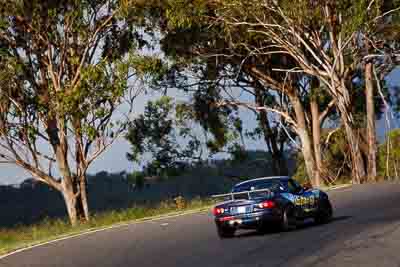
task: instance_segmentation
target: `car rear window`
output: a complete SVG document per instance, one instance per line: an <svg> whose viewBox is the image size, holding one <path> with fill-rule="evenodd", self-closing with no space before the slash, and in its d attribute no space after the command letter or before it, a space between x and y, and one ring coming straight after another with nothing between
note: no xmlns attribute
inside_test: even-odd
<svg viewBox="0 0 400 267"><path fill-rule="evenodd" d="M278 179L267 179L269 180L265 180L251 181L234 186L232 192L236 193L255 190L268 189L272 191L272 192L276 192L280 191L280 187L282 187L281 181Z"/></svg>

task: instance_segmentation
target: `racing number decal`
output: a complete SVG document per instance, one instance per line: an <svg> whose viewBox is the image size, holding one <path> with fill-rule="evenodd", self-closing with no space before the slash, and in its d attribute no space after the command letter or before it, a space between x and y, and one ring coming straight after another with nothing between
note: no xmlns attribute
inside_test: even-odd
<svg viewBox="0 0 400 267"><path fill-rule="evenodd" d="M316 201L315 196L304 197L302 196L296 196L294 201L295 205L300 206L304 209L306 210L310 210L315 208L316 204Z"/></svg>
<svg viewBox="0 0 400 267"><path fill-rule="evenodd" d="M307 198L300 196L296 196L294 201L295 205L299 206L303 206L307 201Z"/></svg>

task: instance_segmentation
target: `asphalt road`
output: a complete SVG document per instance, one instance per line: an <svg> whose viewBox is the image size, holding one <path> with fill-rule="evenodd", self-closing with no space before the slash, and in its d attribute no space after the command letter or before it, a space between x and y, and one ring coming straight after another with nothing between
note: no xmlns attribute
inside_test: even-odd
<svg viewBox="0 0 400 267"><path fill-rule="evenodd" d="M25 251L0 260L1 267L142 267L157 267L184 266L197 267L216 266L220 267L257 266L361 266L365 267L370 266L400 266L400 184L385 184L363 185L329 192L334 208L334 221L326 225L315 226L311 223L307 223L298 229L290 232L259 235L251 231L238 232L237 238L221 240L217 237L211 214L202 213L139 224L135 224L62 241Z"/></svg>

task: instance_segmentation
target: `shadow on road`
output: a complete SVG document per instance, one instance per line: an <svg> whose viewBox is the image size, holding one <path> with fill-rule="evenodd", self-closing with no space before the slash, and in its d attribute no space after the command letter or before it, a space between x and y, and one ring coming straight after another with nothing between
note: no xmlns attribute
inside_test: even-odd
<svg viewBox="0 0 400 267"><path fill-rule="evenodd" d="M300 223L294 231L297 232L305 230L309 229L307 228L323 227L327 225L342 221L351 219L354 216L337 216L332 219L330 223L324 224L317 224L311 219ZM244 232L236 234L235 238L247 238L256 236L280 234L285 233L283 232L273 228L269 229L271 230L261 233L257 231L250 230L250 231L244 230L247 232Z"/></svg>

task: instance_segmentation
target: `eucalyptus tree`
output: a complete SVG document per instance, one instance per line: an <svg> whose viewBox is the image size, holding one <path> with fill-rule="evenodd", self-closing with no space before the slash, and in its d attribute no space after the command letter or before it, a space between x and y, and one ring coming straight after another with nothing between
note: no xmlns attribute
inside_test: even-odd
<svg viewBox="0 0 400 267"><path fill-rule="evenodd" d="M164 1L149 1L144 4L158 11L149 19L159 27L162 36L162 48L166 54L178 59L175 67L187 74L185 67L196 65L211 66L204 75L206 83L215 87L215 81L226 81L221 78L227 69L235 69L230 78L239 84L243 82L239 77L245 76L251 83L260 82L262 87L288 99L290 105L284 107L270 103L263 107L248 103L241 103L237 100L219 98L216 105L220 107L244 105L242 106L251 107L265 117L265 112L272 112L283 118L299 137L309 177L318 177L321 170L321 159L319 133L326 116L330 115L332 108L336 108L346 132L352 158L354 182L359 182L365 177L366 171L360 143L360 131L353 115L353 109L357 84L354 79L358 76L360 66L369 55L359 57L365 39L378 29L377 25L383 25L382 20L397 13L396 1L310 1L306 0L292 1L283 0L247 1L236 0L220 1L204 1L166 0ZM321 87L328 96L328 102L320 101ZM211 91L204 90L204 94L209 96ZM370 128L369 135L373 132Z"/></svg>
<svg viewBox="0 0 400 267"><path fill-rule="evenodd" d="M317 169L312 137L307 112L309 108L304 96L312 90L306 85L310 75L298 72L284 72L280 70L295 69L298 63L289 55L282 54L262 32L262 27L257 31L250 32L248 27L257 22L254 18L252 22L241 22L244 17L251 20L257 15L261 15L260 10L255 2L242 1L222 2L209 2L171 1L166 17L169 23L166 32L173 37L189 28L192 35L201 37L182 40L187 42L187 49L198 58L211 58L220 65L220 69L227 66L234 69L232 77L236 77L240 86L245 78L251 84L253 92L260 96L260 92L272 91L276 98L273 102L260 103L260 97L255 99L255 103L243 103L238 99L221 100L219 106L229 105L233 106L239 105L251 108L267 119L264 112L273 113L279 117L283 118L290 128L299 138L301 142L301 150L304 155L309 177L315 179L314 184L319 185L319 175L321 169ZM318 108L321 109L321 118L316 119L319 129L335 102L332 98L325 106L322 102ZM289 105L283 105L279 102L283 98L287 99ZM264 131L271 137L270 131ZM265 129L265 121L262 121L263 125ZM186 8L190 4L190 9Z"/></svg>
<svg viewBox="0 0 400 267"><path fill-rule="evenodd" d="M126 127L123 116L115 116L117 110L126 100L133 101L143 87L132 79L159 67L157 61L140 53L140 45L142 41L137 33L134 20L127 21L127 9L123 1L111 0L92 1L88 0L71 0L59 1L28 0L24 1L1 1L0 30L1 53L0 58L2 81L0 91L0 162L14 164L26 170L37 180L60 192L63 196L71 223L75 225L81 220L89 220L89 210L87 196L86 174L91 164L119 137Z"/></svg>
<svg viewBox="0 0 400 267"><path fill-rule="evenodd" d="M391 99L385 99L385 93L390 95L390 91L385 84L385 78L395 67L400 65L400 11L399 9L400 1L390 1L386 0L381 2L380 10L382 14L377 17L363 29L362 33L364 38L361 48L358 55L362 60L361 69L363 69L365 85L367 132L367 141L368 145L367 158L367 169L368 179L372 181L376 180L377 170L377 142L375 126L376 110L377 103L374 96L378 95L382 105L389 103Z"/></svg>
<svg viewBox="0 0 400 267"><path fill-rule="evenodd" d="M129 160L140 164L146 162L146 157L148 162L144 167L147 175L168 176L178 171L182 167L182 163L187 164L201 161L203 153L202 143L192 128L193 126L192 120L188 119L187 109L181 104L176 104L171 97L163 96L157 100L148 102L143 113L133 120L130 124L126 138L131 145L131 150L127 155Z"/></svg>
<svg viewBox="0 0 400 267"><path fill-rule="evenodd" d="M241 63L246 56L239 51L232 56L227 57L223 56L230 48L220 27L210 27L211 20L205 20L203 16L208 12L204 8L212 7L206 1L151 1L144 3L136 3L140 8L144 6L154 12L149 12L149 24L160 31L160 37L161 49L165 54L169 65L169 69L163 78L162 86L169 88L173 87L186 92L188 97L192 100L192 109L193 117L208 132L212 132L213 140L208 143L211 151L220 150L228 144L235 132L242 136L239 120L236 114L239 108L234 105L222 105L220 104L232 94L237 95L244 92L254 98L254 102L264 103L276 100L268 89L256 79L241 69ZM289 140L285 132L281 127L285 121L270 115L269 111L252 109L257 117L260 126L251 134L254 138L261 134L272 156L272 163L276 174L285 174L287 171L285 159L285 151Z"/></svg>
<svg viewBox="0 0 400 267"><path fill-rule="evenodd" d="M257 35L264 41L262 46L243 44L251 53L260 55L275 54L288 57L295 62L293 68L277 68L273 70L291 75L295 73L302 73L316 78L323 84L338 109L346 134L352 158L353 168L353 182L358 183L366 176L366 170L360 147L359 134L352 112L354 100L354 78L360 59L357 54L363 48L361 44L367 38L371 38L375 28L388 16L399 11L398 5L393 4L393 9L385 9L388 2L394 3L397 1L368 1L364 0L350 1L312 1L304 0L295 1L277 0L255 1L233 1L226 1L217 8L215 21L223 23L229 29L240 30L251 35Z"/></svg>

